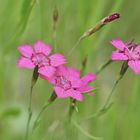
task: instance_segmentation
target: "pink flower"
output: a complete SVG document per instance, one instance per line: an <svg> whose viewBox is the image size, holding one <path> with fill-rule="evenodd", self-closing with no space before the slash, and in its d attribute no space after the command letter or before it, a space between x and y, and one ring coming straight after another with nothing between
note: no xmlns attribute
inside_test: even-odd
<svg viewBox="0 0 140 140"><path fill-rule="evenodd" d="M65 63L66 63L65 59L63 55L57 53L50 56L49 55L51 51L51 48L46 44L40 41L36 41L34 45L34 49L29 45L23 45L18 47L19 52L23 55L22 56L19 60L17 64L18 67L23 68L32 69L36 67L34 66L38 66L38 73L47 77L52 77L56 70L56 67L64 64Z"/></svg>
<svg viewBox="0 0 140 140"><path fill-rule="evenodd" d="M94 93L92 92L93 88L92 87L87 85L89 83L96 79L96 76L92 74L86 74L84 77L80 78L80 73L79 71L68 67L63 66L59 66L61 67L58 67L56 72L53 78L48 79L47 77L43 76L40 77L45 78L43 79L47 80L54 85L54 91L55 91L58 98L65 98L70 97L77 100L81 101L83 100L83 96L82 93L86 92L90 94L88 95L92 95Z"/></svg>
<svg viewBox="0 0 140 140"><path fill-rule="evenodd" d="M123 41L119 40L113 40L112 39L111 44L114 46L119 50L117 51L113 51L112 54L112 60L119 60L128 61L128 65L136 74L140 74L140 45L138 45L134 43L133 42L133 41L130 42L126 44Z"/></svg>

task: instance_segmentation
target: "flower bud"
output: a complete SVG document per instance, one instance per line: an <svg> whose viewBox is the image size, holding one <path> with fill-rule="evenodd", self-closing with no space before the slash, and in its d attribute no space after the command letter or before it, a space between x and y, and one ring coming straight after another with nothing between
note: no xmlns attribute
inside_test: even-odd
<svg viewBox="0 0 140 140"><path fill-rule="evenodd" d="M58 20L59 16L58 9L55 7L53 11L53 20L54 24L56 24Z"/></svg>
<svg viewBox="0 0 140 140"><path fill-rule="evenodd" d="M38 70L38 66L37 65L34 69L33 75L32 75L31 88L33 88L33 87L37 81L37 80L39 76Z"/></svg>
<svg viewBox="0 0 140 140"><path fill-rule="evenodd" d="M128 68L128 63L129 62L125 61L124 62L122 65L120 72L120 76L123 76L127 70Z"/></svg>
<svg viewBox="0 0 140 140"><path fill-rule="evenodd" d="M115 13L111 15L104 18L98 23L93 27L91 28L82 35L80 39L83 39L87 37L92 35L94 33L101 29L102 27L108 23L109 23L119 18L120 18L120 14L119 13Z"/></svg>
<svg viewBox="0 0 140 140"><path fill-rule="evenodd" d="M55 92L54 90L53 92L48 100L49 103L50 101L50 103L54 101L57 97L56 93Z"/></svg>
<svg viewBox="0 0 140 140"><path fill-rule="evenodd" d="M105 24L106 24L115 20L119 18L120 18L120 14L118 13L113 13L112 15L108 16L103 19L102 18L102 23Z"/></svg>

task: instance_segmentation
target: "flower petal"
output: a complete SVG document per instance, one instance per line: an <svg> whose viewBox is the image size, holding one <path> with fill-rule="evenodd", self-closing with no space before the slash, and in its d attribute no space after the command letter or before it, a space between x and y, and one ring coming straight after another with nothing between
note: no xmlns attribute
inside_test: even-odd
<svg viewBox="0 0 140 140"><path fill-rule="evenodd" d="M129 67L137 74L140 74L140 60L135 60L137 61L132 60L128 62Z"/></svg>
<svg viewBox="0 0 140 140"><path fill-rule="evenodd" d="M140 46L137 46L134 51L139 52L140 54Z"/></svg>
<svg viewBox="0 0 140 140"><path fill-rule="evenodd" d="M116 52L112 52L112 54L111 59L114 60L128 60L128 57L123 53Z"/></svg>
<svg viewBox="0 0 140 140"><path fill-rule="evenodd" d="M82 86L82 84L83 84L81 79L80 78L72 77L74 76L69 76L68 81L69 79L71 83L73 88L77 88Z"/></svg>
<svg viewBox="0 0 140 140"><path fill-rule="evenodd" d="M58 98L65 98L70 97L70 94L67 94L65 90L63 88L56 86L55 85L54 89Z"/></svg>
<svg viewBox="0 0 140 140"><path fill-rule="evenodd" d="M79 70L75 70L74 68L67 67L67 70L70 77L71 75L75 77L80 78L80 71Z"/></svg>
<svg viewBox="0 0 140 140"><path fill-rule="evenodd" d="M27 45L21 45L23 46L19 46L18 49L20 53L24 56L28 58L32 58L31 57L33 53L33 48L31 46Z"/></svg>
<svg viewBox="0 0 140 140"><path fill-rule="evenodd" d="M55 85L54 89L59 99L60 98L64 98L71 97L79 101L82 101L83 99L83 95L78 91L71 89L65 91L63 88L56 86Z"/></svg>
<svg viewBox="0 0 140 140"><path fill-rule="evenodd" d="M57 75L66 76L68 75L67 68L65 66L61 65L62 66L59 66L55 69L57 69L56 72Z"/></svg>
<svg viewBox="0 0 140 140"><path fill-rule="evenodd" d="M77 90L83 93L85 92L89 92L94 89L90 86L83 86L77 89Z"/></svg>
<svg viewBox="0 0 140 140"><path fill-rule="evenodd" d="M33 69L35 66L30 59L23 57L21 57L17 63L17 66L21 68L24 68Z"/></svg>
<svg viewBox="0 0 140 140"><path fill-rule="evenodd" d="M38 42L35 42L34 46L36 54L37 53L42 53L46 55L50 54L51 50L50 46L40 41L36 41Z"/></svg>
<svg viewBox="0 0 140 140"><path fill-rule="evenodd" d="M69 96L79 101L82 101L83 100L83 96L79 91L71 89L70 89L66 91L66 94L71 95Z"/></svg>
<svg viewBox="0 0 140 140"><path fill-rule="evenodd" d="M83 85L85 85L93 81L94 80L96 80L96 76L93 74L89 73L87 74L83 77L81 79L83 83Z"/></svg>
<svg viewBox="0 0 140 140"><path fill-rule="evenodd" d="M122 42L124 41L117 39L119 40L112 40L111 43L113 46L122 51L126 48L126 45Z"/></svg>
<svg viewBox="0 0 140 140"><path fill-rule="evenodd" d="M70 68L62 65L58 67L57 68L57 74L60 75L61 75L69 79L69 77L73 77L80 78L80 71L78 70L74 70L76 69Z"/></svg>
<svg viewBox="0 0 140 140"><path fill-rule="evenodd" d="M56 83L55 77L48 78L47 76L40 74L40 77L43 79L48 81L49 83L54 84Z"/></svg>
<svg viewBox="0 0 140 140"><path fill-rule="evenodd" d="M80 71L76 70L72 68L66 67L66 71L65 76L70 82L71 80L72 87L75 87L76 88L81 86L82 84L82 80L80 78Z"/></svg>
<svg viewBox="0 0 140 140"><path fill-rule="evenodd" d="M45 77L51 78L54 74L56 70L54 67L50 66L43 66L39 68L38 72L42 75L47 76Z"/></svg>
<svg viewBox="0 0 140 140"><path fill-rule="evenodd" d="M56 66L56 67L60 65L62 65L66 63L66 61L63 55L59 54L54 54L49 57L51 61L50 62L52 66Z"/></svg>

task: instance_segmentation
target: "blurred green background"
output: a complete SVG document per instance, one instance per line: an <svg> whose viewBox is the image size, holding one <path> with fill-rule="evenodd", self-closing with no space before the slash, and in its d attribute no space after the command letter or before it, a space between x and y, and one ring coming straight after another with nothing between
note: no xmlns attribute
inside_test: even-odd
<svg viewBox="0 0 140 140"><path fill-rule="evenodd" d="M63 54L68 54L72 47L84 31L95 25L100 19L114 12L118 12L122 14L120 19L109 24L92 36L82 41L79 46L76 48L68 59L68 66L71 66L80 69L83 58L88 54L88 63L86 68L86 72L96 72L98 68L110 58L111 52L114 48L110 45L109 41L114 38L120 38L126 41L133 39L139 43L140 41L140 34L139 29L140 21L139 8L140 0L57 0L39 0L31 7L31 0L0 0L0 140L20 140L24 138L28 112L27 112L30 83L32 74L32 70L26 70L17 68L16 63L19 57L19 52L17 51L17 47L22 44L32 44L37 40L42 40L54 47L52 14L55 6L58 8L59 14L59 19L57 27L57 50ZM95 136L104 138L104 140L140 140L140 79L139 75L136 75L129 69L115 91L115 95L113 98L114 104L105 114L100 117L84 121L80 121L94 113L103 105L107 97L120 70L121 62L114 62L103 71L93 85L97 90L93 96L85 96L84 101L77 104L79 111L74 113L73 117L85 131ZM91 140L73 125L69 126L66 122L68 117L69 99L57 99L46 111L42 116L40 124L30 139L35 140ZM43 105L47 100L52 92L52 88L46 81L39 79L33 91L33 121Z"/></svg>

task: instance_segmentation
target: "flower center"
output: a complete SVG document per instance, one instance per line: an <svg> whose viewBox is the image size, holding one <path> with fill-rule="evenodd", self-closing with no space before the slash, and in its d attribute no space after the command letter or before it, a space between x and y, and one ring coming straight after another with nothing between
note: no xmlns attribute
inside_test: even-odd
<svg viewBox="0 0 140 140"><path fill-rule="evenodd" d="M64 89L65 90L67 90L71 88L72 86L70 81L69 80L68 81L66 77L62 76L57 76L55 80L56 84L56 86L58 86Z"/></svg>
<svg viewBox="0 0 140 140"><path fill-rule="evenodd" d="M44 66L46 66L50 65L50 59L48 57L41 53L37 53L33 54L31 59L34 64L40 66L38 67Z"/></svg>
<svg viewBox="0 0 140 140"><path fill-rule="evenodd" d="M128 49L125 49L124 52L129 58L131 60L140 60L140 54L137 50L136 52L135 49L138 45L134 43L133 42L132 40L131 42L129 42L126 44Z"/></svg>

